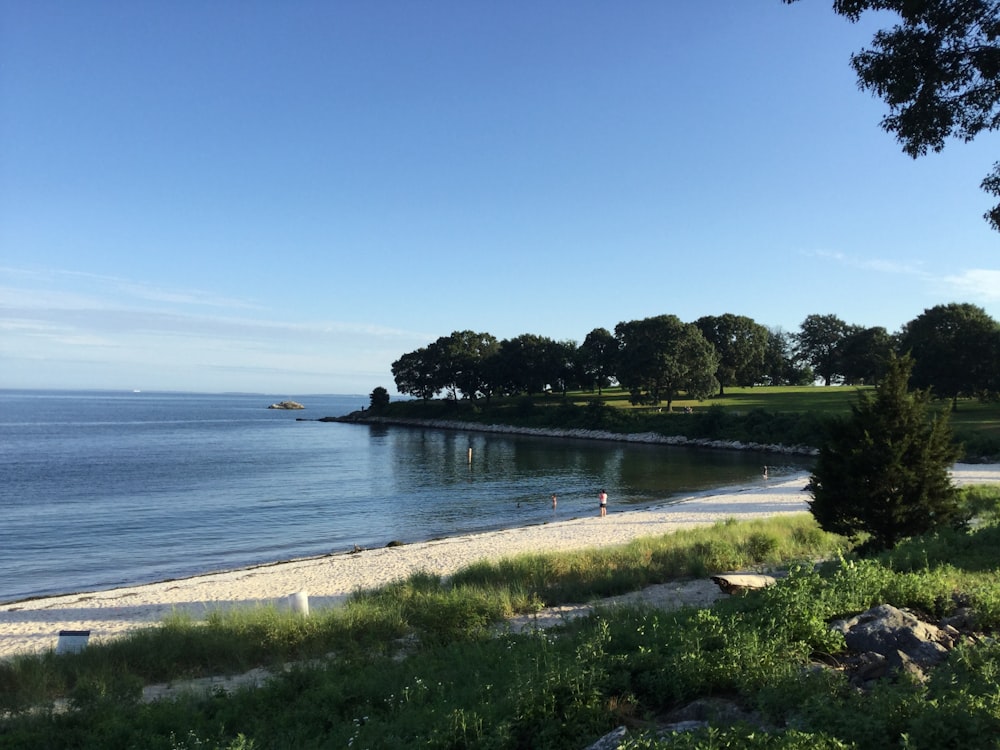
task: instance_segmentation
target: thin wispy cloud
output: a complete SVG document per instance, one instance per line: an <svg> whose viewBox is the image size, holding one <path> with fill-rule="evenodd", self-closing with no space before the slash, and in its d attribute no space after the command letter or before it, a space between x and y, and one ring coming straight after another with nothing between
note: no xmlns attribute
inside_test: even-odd
<svg viewBox="0 0 1000 750"><path fill-rule="evenodd" d="M228 372L225 383L248 388L250 382L311 382L322 388L359 391L385 380L386 363L429 339L426 334L369 322L317 319L293 320L251 302L214 295L209 291L178 289L125 278L65 270L0 269L0 351L10 368L7 374L13 384L46 384L45 377L17 381L17 373L40 361L49 363L46 378L57 372L71 372L80 383L96 383L96 376L87 375L97 361L111 365L115 374L153 384L184 383L188 389L201 389Z"/></svg>
<svg viewBox="0 0 1000 750"><path fill-rule="evenodd" d="M845 254L840 252L817 250L806 253L807 256L833 261L843 265L862 270L872 271L889 274L912 276L930 279L931 275L920 262L904 262L879 258L867 258Z"/></svg>
<svg viewBox="0 0 1000 750"><path fill-rule="evenodd" d="M1000 301L1000 270L988 269L970 269L957 274L943 277L943 282L956 292L960 296L983 302L995 302Z"/></svg>
<svg viewBox="0 0 1000 750"><path fill-rule="evenodd" d="M386 339L423 340L428 334L370 323L321 320L300 322L264 317L259 314L267 311L264 306L250 301L216 295L208 291L174 289L117 277L63 269L38 270L0 267L0 279L7 277L8 284L0 286L0 308L8 319L14 316L41 321L72 322L76 327L91 326L122 331L197 331L200 337L211 331L221 336L319 338L334 336L353 336ZM212 315L190 309L201 306L259 313L255 315Z"/></svg>
<svg viewBox="0 0 1000 750"><path fill-rule="evenodd" d="M77 300L90 299L92 306L110 306L113 302L140 301L199 307L253 310L265 309L259 303L249 300L224 296L200 289L167 287L130 279L69 269L32 269L0 267L0 278L7 277L15 286L19 280L22 286L47 288L52 295L51 287L71 286L76 290L72 296Z"/></svg>

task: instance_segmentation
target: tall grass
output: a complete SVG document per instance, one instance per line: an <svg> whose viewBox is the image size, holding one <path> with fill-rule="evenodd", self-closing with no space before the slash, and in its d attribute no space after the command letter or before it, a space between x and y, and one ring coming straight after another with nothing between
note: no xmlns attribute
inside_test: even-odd
<svg viewBox="0 0 1000 750"><path fill-rule="evenodd" d="M618 550L516 558L493 566L476 566L447 581L426 575L353 597L345 606L306 618L264 609L216 614L204 623L176 619L159 628L75 655L28 657L2 663L0 688L9 715L0 720L0 746L7 748L288 748L580 748L622 723L638 733L624 746L636 748L993 747L1000 732L1000 648L987 639L962 646L925 684L901 679L861 696L839 673L807 666L814 653L835 653L844 645L828 621L883 601L936 616L950 614L960 603L972 606L982 630L1000 629L1000 562L996 525L988 523L917 541L877 560L853 560L847 551L828 566L808 562L844 549L844 541L821 534L806 516L764 522L734 523L631 544ZM667 612L642 606L607 609L551 632L497 635L487 624L522 609L622 588L630 576L634 587L700 570L710 561L726 568L793 563L790 575L764 591L724 600L712 608ZM291 662L262 687L207 695L189 694L151 704L139 703L135 687L148 673L178 678L226 662L231 668ZM738 724L665 737L639 731L695 699L721 697L767 724L769 731ZM65 694L70 675L75 709L65 713L21 710L40 701L30 696ZM949 545L963 550L948 561L945 551Z"/></svg>
<svg viewBox="0 0 1000 750"><path fill-rule="evenodd" d="M807 513L764 521L719 523L712 527L641 539L622 547L513 557L494 563L476 563L444 581L436 575L419 574L377 590L356 593L342 607L316 612L306 618L268 606L212 612L203 622L175 614L158 627L138 630L120 638L92 646L79 654L20 656L0 664L0 710L15 710L55 698L74 698L79 692L137 696L142 684L245 671L253 668L334 655L390 653L405 635L415 633L422 643L449 643L483 636L494 623L510 616L570 602L584 602L637 589L653 583L701 575L709 571L776 565L784 561L825 557L847 544L843 539L821 532Z"/></svg>
<svg viewBox="0 0 1000 750"><path fill-rule="evenodd" d="M549 606L620 594L658 582L703 576L708 573L739 569L761 568L827 556L847 546L844 538L822 532L810 515L804 513L766 520L739 522L729 520L707 527L639 539L620 547L555 554L521 555L494 563L488 562L473 564L451 577L451 584L456 587L482 586L494 591L513 590Z"/></svg>

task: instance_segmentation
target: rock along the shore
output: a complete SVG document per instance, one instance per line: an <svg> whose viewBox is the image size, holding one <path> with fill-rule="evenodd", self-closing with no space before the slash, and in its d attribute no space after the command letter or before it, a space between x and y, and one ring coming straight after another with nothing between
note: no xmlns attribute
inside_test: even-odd
<svg viewBox="0 0 1000 750"><path fill-rule="evenodd" d="M302 404L291 400L287 400L269 405L267 409L300 410L306 408Z"/></svg>
<svg viewBox="0 0 1000 750"><path fill-rule="evenodd" d="M364 411L359 411L340 417L323 417L317 421L371 424L389 424L412 427L427 427L439 429L530 435L545 437L557 437L707 448L731 450L761 451L779 454L815 456L819 453L815 447L798 445L792 446L730 440L716 440L705 438L688 438L682 435L669 436L654 432L636 433L619 433L600 430L522 427L500 424L464 422L457 420L419 419L400 417L389 418Z"/></svg>

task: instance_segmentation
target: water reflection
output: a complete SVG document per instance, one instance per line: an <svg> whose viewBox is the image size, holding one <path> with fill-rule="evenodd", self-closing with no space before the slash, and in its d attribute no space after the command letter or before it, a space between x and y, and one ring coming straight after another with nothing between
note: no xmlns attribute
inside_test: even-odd
<svg viewBox="0 0 1000 750"><path fill-rule="evenodd" d="M609 493L611 511L660 503L713 488L775 480L810 467L809 459L757 453L656 445L387 426L372 434L372 448L383 452L387 470L379 490L384 511L382 532L404 540L441 536L574 517L597 512L597 493L604 487ZM559 496L558 511L551 511L551 494ZM762 478L764 463L769 465L770 480Z"/></svg>

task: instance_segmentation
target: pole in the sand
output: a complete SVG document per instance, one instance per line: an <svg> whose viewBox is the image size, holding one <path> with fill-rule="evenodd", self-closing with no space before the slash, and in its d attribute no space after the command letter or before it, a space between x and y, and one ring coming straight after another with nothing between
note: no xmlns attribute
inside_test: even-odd
<svg viewBox="0 0 1000 750"><path fill-rule="evenodd" d="M308 593L305 591L300 591L290 595L289 599L292 611L297 614L304 616L309 616L309 606Z"/></svg>

